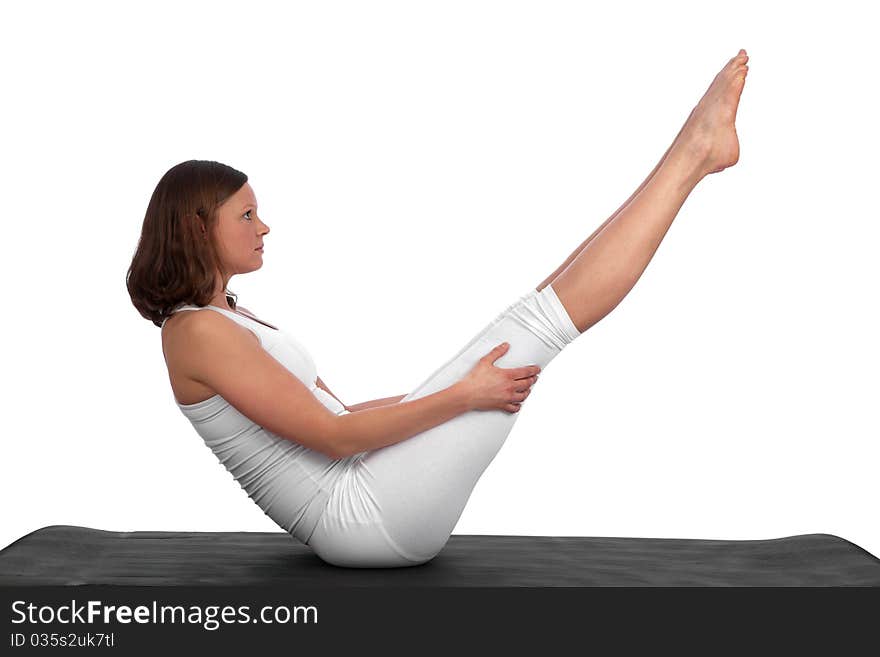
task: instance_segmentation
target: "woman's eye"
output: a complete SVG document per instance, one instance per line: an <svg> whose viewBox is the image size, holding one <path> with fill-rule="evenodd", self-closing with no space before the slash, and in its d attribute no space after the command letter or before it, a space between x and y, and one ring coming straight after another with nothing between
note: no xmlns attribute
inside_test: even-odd
<svg viewBox="0 0 880 657"><path fill-rule="evenodd" d="M252 210L248 210L244 215L246 217L248 217L249 220L251 218L247 216L253 211Z"/></svg>

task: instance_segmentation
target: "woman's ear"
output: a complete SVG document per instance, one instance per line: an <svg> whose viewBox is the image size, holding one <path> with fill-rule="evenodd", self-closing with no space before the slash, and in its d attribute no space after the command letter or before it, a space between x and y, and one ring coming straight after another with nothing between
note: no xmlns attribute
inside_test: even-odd
<svg viewBox="0 0 880 657"><path fill-rule="evenodd" d="M196 211L196 221L197 221L204 240L207 240L207 232L204 221L201 216L201 211Z"/></svg>

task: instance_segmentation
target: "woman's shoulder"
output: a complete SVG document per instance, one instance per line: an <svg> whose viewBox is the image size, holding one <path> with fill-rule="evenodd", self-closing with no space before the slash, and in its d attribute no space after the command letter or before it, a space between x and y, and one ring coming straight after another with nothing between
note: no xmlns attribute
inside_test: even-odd
<svg viewBox="0 0 880 657"><path fill-rule="evenodd" d="M228 335L231 339L234 334L246 335L260 345L262 340L256 333L218 312L203 312L195 310L176 312L169 317L162 329L162 349L175 397L182 404L187 404L202 400L216 393L210 388L195 380L192 373L201 369L200 359L211 357L202 350L192 350L192 345L205 339L208 334L214 337Z"/></svg>
<svg viewBox="0 0 880 657"><path fill-rule="evenodd" d="M191 377L189 373L193 370L192 350L188 348L193 338L203 327L218 323L210 317L218 313L193 311L178 311L168 317L161 329L162 349L174 397L181 404L189 404L199 402L213 395L214 391Z"/></svg>
<svg viewBox="0 0 880 657"><path fill-rule="evenodd" d="M204 331L242 331L253 336L254 332L224 314L210 310L206 307L187 311L181 310L174 313L167 319L162 329L162 335L163 345L179 344L182 350L186 351L186 344L189 339L193 339Z"/></svg>
<svg viewBox="0 0 880 657"><path fill-rule="evenodd" d="M216 314L197 311L187 311L179 310L167 317L161 328L161 334L163 349L167 360L175 356L179 346L186 340L187 334L191 334L197 327L210 323L209 315Z"/></svg>

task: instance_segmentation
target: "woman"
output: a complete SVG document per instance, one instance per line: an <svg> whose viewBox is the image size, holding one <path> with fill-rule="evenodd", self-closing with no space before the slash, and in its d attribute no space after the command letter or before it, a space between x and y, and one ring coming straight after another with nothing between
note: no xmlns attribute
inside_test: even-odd
<svg viewBox="0 0 880 657"><path fill-rule="evenodd" d="M187 161L165 173L152 195L126 283L133 303L143 316L162 328L162 344L174 396L179 408L241 486L268 516L330 564L353 567L391 567L424 564L444 547L476 483L503 444L542 369L570 342L609 313L636 284L691 190L705 176L736 164L740 152L734 122L747 71L747 55L743 49L720 70L656 167L633 195L544 281L510 305L455 355L408 395L346 407L319 378L310 354L293 336L261 320L238 304L227 286L231 276L260 269L268 226L259 218L254 193L244 174L217 162Z"/></svg>

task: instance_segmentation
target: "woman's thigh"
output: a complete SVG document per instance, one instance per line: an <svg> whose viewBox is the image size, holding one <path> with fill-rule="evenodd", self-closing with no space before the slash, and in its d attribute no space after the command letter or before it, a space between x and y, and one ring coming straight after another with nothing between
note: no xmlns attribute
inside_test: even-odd
<svg viewBox="0 0 880 657"><path fill-rule="evenodd" d="M367 532L378 541L385 540L388 548L403 562L419 563L430 559L445 545L479 478L501 448L520 414L500 410L473 410L400 442L367 452L352 465L352 471L328 504L321 523L323 540L334 530L341 537L349 527L360 536L371 523L377 526ZM497 367L510 368L536 364L543 369L579 334L550 285L539 292L533 290L506 308L450 360L438 369L402 401L420 398L446 388L463 378L492 348L505 341L510 343L508 351L494 363Z"/></svg>

